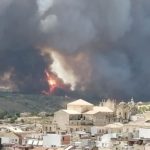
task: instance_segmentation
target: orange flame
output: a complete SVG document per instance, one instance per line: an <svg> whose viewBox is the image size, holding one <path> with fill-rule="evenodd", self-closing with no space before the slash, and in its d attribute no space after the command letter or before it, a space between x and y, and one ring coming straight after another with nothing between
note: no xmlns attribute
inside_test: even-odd
<svg viewBox="0 0 150 150"><path fill-rule="evenodd" d="M51 86L56 86L57 85L56 81L52 78L48 72L49 71L45 71L46 76L48 84Z"/></svg>
<svg viewBox="0 0 150 150"><path fill-rule="evenodd" d="M49 91L45 92L47 91L42 92L47 95L51 95L55 90L57 87L57 82L51 74L46 70L45 71L46 79L49 87Z"/></svg>
<svg viewBox="0 0 150 150"><path fill-rule="evenodd" d="M56 89L59 88L65 90L69 90L70 89L70 85L64 84L64 82L53 73L46 70L45 71L45 80L47 81L48 85L48 90L43 90L42 93L46 95L50 95L54 93L55 93Z"/></svg>

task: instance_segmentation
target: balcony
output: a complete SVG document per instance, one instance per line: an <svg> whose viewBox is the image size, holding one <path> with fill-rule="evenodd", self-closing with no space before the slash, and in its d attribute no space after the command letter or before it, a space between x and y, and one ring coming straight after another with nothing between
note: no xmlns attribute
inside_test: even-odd
<svg viewBox="0 0 150 150"><path fill-rule="evenodd" d="M69 123L69 125L77 126L86 125L84 126L88 125L87 126L93 125L93 121L89 120L70 120Z"/></svg>

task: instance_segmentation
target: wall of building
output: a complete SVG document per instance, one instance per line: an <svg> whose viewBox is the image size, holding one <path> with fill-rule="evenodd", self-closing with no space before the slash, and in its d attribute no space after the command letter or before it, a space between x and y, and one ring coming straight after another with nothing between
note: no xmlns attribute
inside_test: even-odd
<svg viewBox="0 0 150 150"><path fill-rule="evenodd" d="M85 116L91 120L93 120L93 125L98 126L106 125L107 124L111 122L111 119L112 115L108 113L102 112L98 112L98 113L91 115L87 115Z"/></svg>
<svg viewBox="0 0 150 150"><path fill-rule="evenodd" d="M43 147L60 147L61 145L61 139L62 139L61 135L55 134L49 134L45 136L43 136Z"/></svg>
<svg viewBox="0 0 150 150"><path fill-rule="evenodd" d="M62 145L69 145L71 141L71 136L69 135L63 135L62 138L62 142L61 140Z"/></svg>
<svg viewBox="0 0 150 150"><path fill-rule="evenodd" d="M142 128L140 128L139 131L139 138L141 138L150 139L150 129Z"/></svg>
<svg viewBox="0 0 150 150"><path fill-rule="evenodd" d="M150 143L149 143L145 145L145 150L150 150Z"/></svg>
<svg viewBox="0 0 150 150"><path fill-rule="evenodd" d="M69 125L69 114L65 112L62 110L55 112L54 117L54 119L53 124L57 124L58 128L60 128L62 130L66 130L68 125Z"/></svg>

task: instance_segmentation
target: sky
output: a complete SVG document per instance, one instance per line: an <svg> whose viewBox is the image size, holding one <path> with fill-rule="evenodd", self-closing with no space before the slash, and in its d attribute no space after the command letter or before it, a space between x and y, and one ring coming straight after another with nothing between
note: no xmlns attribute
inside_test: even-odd
<svg viewBox="0 0 150 150"><path fill-rule="evenodd" d="M50 74L55 74L60 81L70 85L70 91L79 91L94 95L105 97L110 97L129 98L133 96L139 99L150 99L150 58L149 60L150 52L150 8L149 10L150 2L146 0L92 0L25 0L1 0L0 3L0 88L5 89L16 90L22 92L39 93L44 89L48 88L47 82L45 81L44 74L45 70L49 70Z"/></svg>

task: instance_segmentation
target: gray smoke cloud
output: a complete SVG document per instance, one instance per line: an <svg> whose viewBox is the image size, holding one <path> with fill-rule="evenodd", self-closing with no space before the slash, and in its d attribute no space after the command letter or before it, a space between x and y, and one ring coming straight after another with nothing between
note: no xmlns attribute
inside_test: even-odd
<svg viewBox="0 0 150 150"><path fill-rule="evenodd" d="M87 0L28 0L24 1L18 0L0 0L0 61L0 83L4 83L4 75L10 71L10 80L14 85L17 88L22 91L39 91L44 87L43 76L44 69L49 67L52 63L52 59L47 57L49 55L40 55L44 50L38 47L48 47L50 52L54 49L64 58L62 63L63 67L72 70L78 80L76 83L76 89L80 90L80 89L98 96L128 98L132 96L145 99L150 97L149 91L150 87L150 71L149 50L150 44L149 40L150 34L150 9L149 11L150 2L146 0L93 0L95 1Z"/></svg>
<svg viewBox="0 0 150 150"><path fill-rule="evenodd" d="M40 33L38 28L39 21L37 13L37 9L38 9L36 1L32 1L26 0L28 1L12 0L2 0L0 3L0 62L1 60L0 67L0 85L3 86L4 80L6 75L9 74L9 77L5 79L11 81L8 85L13 84L13 89L25 92L38 92L43 89L44 83L41 78L44 76L44 71L47 66L47 60L42 57L39 50L36 46L38 42L40 37Z"/></svg>

